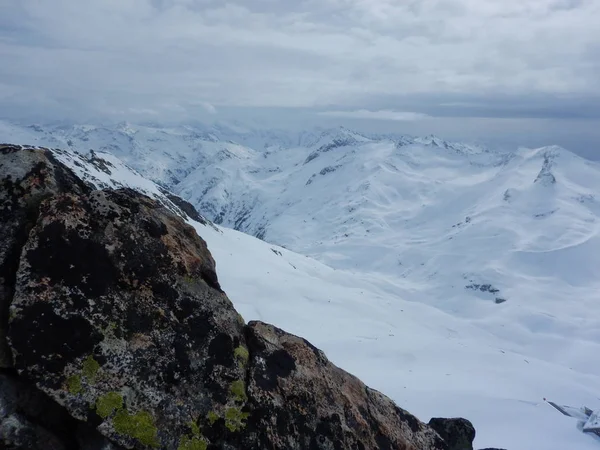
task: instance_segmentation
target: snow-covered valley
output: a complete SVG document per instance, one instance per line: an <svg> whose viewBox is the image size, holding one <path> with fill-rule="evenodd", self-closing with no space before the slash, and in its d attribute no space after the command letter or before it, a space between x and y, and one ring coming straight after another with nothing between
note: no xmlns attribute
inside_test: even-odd
<svg viewBox="0 0 600 450"><path fill-rule="evenodd" d="M142 175L138 175L109 154L99 156L111 163L105 172L71 152L56 153L80 175L98 186L130 186L162 199L167 188L193 203L203 215L222 225L215 227L190 220L213 252L222 286L246 320L261 319L305 337L324 350L332 361L393 398L397 403L426 421L433 415L468 417L477 428L476 448L499 447L513 450L598 449L598 442L577 430L575 421L550 408L543 398L575 406L600 407L600 365L594 357L600 349L599 254L600 166L560 148L522 149L510 154L429 138L394 136L368 137L343 129L297 134L235 130L226 128L92 127L25 127L0 122L0 141L57 147L86 154L89 149L111 152Z"/></svg>

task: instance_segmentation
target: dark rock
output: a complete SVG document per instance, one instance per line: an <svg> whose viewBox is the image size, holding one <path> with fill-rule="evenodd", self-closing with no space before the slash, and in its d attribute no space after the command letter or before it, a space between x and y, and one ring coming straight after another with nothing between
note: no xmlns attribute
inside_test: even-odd
<svg viewBox="0 0 600 450"><path fill-rule="evenodd" d="M65 445L49 431L36 425L20 414L16 413L2 418L0 422L0 442L1 448L27 450L66 450Z"/></svg>
<svg viewBox="0 0 600 450"><path fill-rule="evenodd" d="M544 156L544 161L541 169L533 183L539 183L545 186L549 186L556 183L556 178L552 172L553 164L553 155L548 151Z"/></svg>
<svg viewBox="0 0 600 450"><path fill-rule="evenodd" d="M190 203L177 196L165 191L164 193L170 201L182 210L186 214L192 219L202 224L206 225L208 222L203 216L199 214L195 207Z"/></svg>
<svg viewBox="0 0 600 450"><path fill-rule="evenodd" d="M6 341L6 331L8 319L8 311L12 298L21 249L37 219L39 203L45 198L60 192L84 193L89 189L67 168L55 160L48 150L22 150L20 146L0 145L0 218L0 285L0 367L9 368L13 365Z"/></svg>
<svg viewBox="0 0 600 450"><path fill-rule="evenodd" d="M380 393L365 386L361 381L330 363L324 354L305 340L287 333L273 326L260 322L249 322L246 332L247 341L250 353L247 395L249 399L247 425L249 436L258 443L253 448L303 449L447 449L446 445L433 430L405 411L396 406L391 400Z"/></svg>
<svg viewBox="0 0 600 450"><path fill-rule="evenodd" d="M67 448L67 444L62 438L69 435L76 427L76 422L67 413L38 390L9 374L0 373L0 448L21 449L52 449L61 450Z"/></svg>
<svg viewBox="0 0 600 450"><path fill-rule="evenodd" d="M320 154L318 151L314 151L316 152L313 152L308 156L304 162L304 164L306 164L313 160L317 158Z"/></svg>
<svg viewBox="0 0 600 450"><path fill-rule="evenodd" d="M111 442L104 436L99 433L91 424L85 423L80 423L76 435L78 450L123 450L123 448Z"/></svg>
<svg viewBox="0 0 600 450"><path fill-rule="evenodd" d="M69 415L67 411L29 383L10 373L0 373L0 448L31 450L68 450L78 448L82 450L119 450L117 446L112 444L96 430L79 422Z"/></svg>
<svg viewBox="0 0 600 450"><path fill-rule="evenodd" d="M54 160L49 150L0 146L0 212L0 253L3 321L0 330L0 342L4 342L3 362L16 368L0 380L0 443L7 448L108 450L121 448L190 450L259 448L280 449L361 449L448 450L448 446L435 431L356 378L331 364L322 352L303 339L266 324L254 321L246 326L219 285L212 256L195 230L158 202L129 189L95 191L78 180L69 169Z"/></svg>
<svg viewBox="0 0 600 450"><path fill-rule="evenodd" d="M320 171L320 175L324 176L326 174L335 172L337 169L341 167L341 165L336 165L338 166L329 166L324 168Z"/></svg>
<svg viewBox="0 0 600 450"><path fill-rule="evenodd" d="M11 311L9 337L16 368L79 420L90 420L90 412L98 422L98 429L113 441L127 447L139 444L175 448L188 431L188 423L218 408L232 403L222 392L228 394L231 381L245 379L244 368L234 363L234 348L243 341L243 327L231 303L219 288L213 260L203 240L188 226L155 201L129 190L95 191L88 194L58 194L42 202L38 219L23 249ZM230 344L213 350L215 340L225 340ZM214 387L210 390L198 388L209 383Z"/></svg>
<svg viewBox="0 0 600 450"><path fill-rule="evenodd" d="M477 290L481 291L482 292L488 292L494 294L501 292L490 284L481 284L483 285L473 283L473 284L465 286L466 289Z"/></svg>
<svg viewBox="0 0 600 450"><path fill-rule="evenodd" d="M432 418L429 422L429 426L433 428L444 440L448 445L448 450L473 450L473 440L474 442L476 432L471 422L465 419L459 418L446 419L444 418Z"/></svg>

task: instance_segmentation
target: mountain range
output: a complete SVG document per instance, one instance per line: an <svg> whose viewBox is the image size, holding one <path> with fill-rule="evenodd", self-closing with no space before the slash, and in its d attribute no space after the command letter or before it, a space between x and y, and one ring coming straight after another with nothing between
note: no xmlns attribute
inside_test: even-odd
<svg viewBox="0 0 600 450"><path fill-rule="evenodd" d="M167 196L170 190L192 203L206 219L202 234L215 258L221 283L244 318L265 320L312 339L337 364L354 373L424 419L434 413L469 417L477 427L477 446L500 445L510 449L585 449L597 446L593 439L578 432L574 424L545 406L544 396L566 404L599 406L599 365L593 356L600 349L598 228L600 209L600 166L557 146L498 153L480 146L447 142L434 136L366 135L343 128L301 132L250 130L238 126L80 125L20 125L0 121L0 141L63 148L56 156L83 178L100 187L131 186L178 209ZM98 153L111 166L102 168L93 160Z"/></svg>

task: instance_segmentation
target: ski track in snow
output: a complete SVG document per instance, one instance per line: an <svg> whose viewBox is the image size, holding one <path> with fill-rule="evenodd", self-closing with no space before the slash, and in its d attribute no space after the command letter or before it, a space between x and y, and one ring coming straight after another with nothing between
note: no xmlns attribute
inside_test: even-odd
<svg viewBox="0 0 600 450"><path fill-rule="evenodd" d="M577 407L585 405L596 410L600 405L600 334L598 205L595 199L600 191L600 168L560 148L524 149L506 156L467 146L449 145L435 138L399 142L389 139L374 141L346 130L290 136L262 133L235 135L226 143L223 129L203 130L122 127L117 130L94 127L33 129L0 122L0 141L79 149L82 153L91 148L115 153L127 166L111 155L96 154L112 163L110 175L70 151L56 154L81 177L100 187L129 187L138 189L172 207L159 188L144 176L171 188L212 217L222 214L223 223L256 234L262 227L267 240L285 245L299 254L227 228L205 226L189 220L213 252L222 286L246 320L264 320L308 339L323 350L333 362L394 399L401 406L427 422L431 416L467 417L477 429L475 448L495 447L516 450L598 449L598 442L578 430L576 420L560 415L542 398Z"/></svg>

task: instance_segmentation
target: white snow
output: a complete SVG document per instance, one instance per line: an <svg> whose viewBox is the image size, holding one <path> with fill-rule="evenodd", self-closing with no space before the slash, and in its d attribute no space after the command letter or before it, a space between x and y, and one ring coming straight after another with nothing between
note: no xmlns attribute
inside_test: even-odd
<svg viewBox="0 0 600 450"><path fill-rule="evenodd" d="M198 232L207 242L217 262L217 270L222 286L246 320L263 320L307 338L324 351L334 363L360 377L363 381L394 399L400 405L426 422L433 416L468 417L477 429L476 448L494 447L515 450L533 450L597 449L597 442L579 431L574 421L562 415L543 401L544 397L568 403L598 405L599 365L595 356L600 349L598 343L573 339L566 333L562 338L552 334L540 334L522 329L521 324L508 322L482 327L477 321L456 317L431 306L407 300L392 291L384 278L375 279L343 270L334 270L314 260L268 244L236 231L225 229L220 233L202 226L196 226ZM512 334L519 335L518 339L507 339ZM576 364L581 366L579 370L570 368ZM278 250L282 255L275 254L270 248Z"/></svg>
<svg viewBox="0 0 600 450"><path fill-rule="evenodd" d="M596 411L595 410L584 425L583 428L584 431L589 432L596 431L600 431L600 410Z"/></svg>
<svg viewBox="0 0 600 450"><path fill-rule="evenodd" d="M472 420L477 430L475 448L495 447L516 450L597 450L599 442L577 429L576 421L559 413L542 399L595 409L600 408L600 314L599 166L559 148L523 149L511 154L498 154L473 146L446 143L438 138L369 138L344 130L283 136L275 132L238 135L228 130L163 129L130 125L119 130L94 127L32 131L0 122L0 140L65 146L68 138L80 152L84 141L127 158L126 163L153 180L167 185L200 207L200 212L299 252L295 253L227 228L212 228L192 222L213 253L222 286L246 320L264 320L306 338L325 351L329 358L425 421L434 416L461 416ZM108 179L163 199L158 187L115 160L110 161L119 169ZM76 156L62 157L72 167ZM148 140L153 135L160 136L159 145Z"/></svg>

